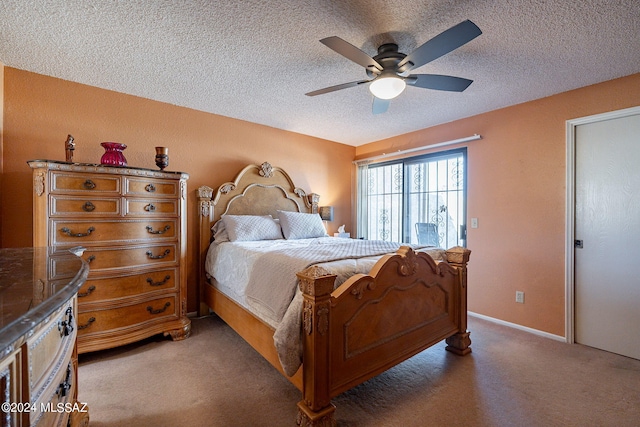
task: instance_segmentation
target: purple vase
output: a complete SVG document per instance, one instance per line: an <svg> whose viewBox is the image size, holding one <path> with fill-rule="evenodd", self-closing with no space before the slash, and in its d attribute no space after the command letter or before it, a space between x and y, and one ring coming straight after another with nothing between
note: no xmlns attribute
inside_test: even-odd
<svg viewBox="0 0 640 427"><path fill-rule="evenodd" d="M105 148L105 152L102 156L100 162L106 165L127 166L127 161L123 154L123 150L127 147L125 144L114 142L102 142L101 146Z"/></svg>

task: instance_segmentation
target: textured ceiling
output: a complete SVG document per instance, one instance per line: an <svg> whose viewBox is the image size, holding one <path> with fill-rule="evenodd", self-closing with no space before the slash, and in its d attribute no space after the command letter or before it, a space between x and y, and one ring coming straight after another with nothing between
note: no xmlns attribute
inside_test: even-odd
<svg viewBox="0 0 640 427"><path fill-rule="evenodd" d="M198 0L98 1L76 0L1 0L0 5L0 61L7 66L230 117L349 144L358 145L607 80L640 72L640 0L335 0ZM306 97L304 93L324 87L367 78L363 69L320 43L319 39L336 35L373 56L381 43L394 42L407 54L432 37L468 18L484 31L479 38L412 72L454 75L475 80L462 94L410 87L392 102L386 114L372 115L372 96L364 85L314 97Z"/></svg>

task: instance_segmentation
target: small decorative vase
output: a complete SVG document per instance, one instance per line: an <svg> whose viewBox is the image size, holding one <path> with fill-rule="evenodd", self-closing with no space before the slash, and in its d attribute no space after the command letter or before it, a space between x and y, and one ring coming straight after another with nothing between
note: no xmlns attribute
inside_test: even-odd
<svg viewBox="0 0 640 427"><path fill-rule="evenodd" d="M125 144L114 142L102 142L101 146L105 148L105 152L101 158L101 164L108 165L127 166L127 161L123 154L123 150L127 147Z"/></svg>
<svg viewBox="0 0 640 427"><path fill-rule="evenodd" d="M156 165L162 170L168 166L169 164L168 148L166 147L155 147L156 152L155 161Z"/></svg>

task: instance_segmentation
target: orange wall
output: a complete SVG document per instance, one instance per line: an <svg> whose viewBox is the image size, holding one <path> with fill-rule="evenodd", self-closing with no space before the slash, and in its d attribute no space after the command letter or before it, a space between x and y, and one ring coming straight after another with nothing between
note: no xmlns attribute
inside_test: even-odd
<svg viewBox="0 0 640 427"><path fill-rule="evenodd" d="M334 206L334 221L328 225L331 233L343 222L351 229L351 185L355 148L350 146L268 127L49 77L12 68L4 67L4 148L0 218L2 222L2 247L23 247L32 245L32 186L31 171L26 162L31 159L65 160L64 143L68 134L74 135L76 145L73 161L91 163L98 162L104 151L99 144L104 141L115 141L128 144L124 153L129 165L155 169L155 146L169 146L170 165L168 170L189 172L188 231L189 264L188 291L189 311L196 311L197 233L198 218L195 206L195 190L202 185L216 187L231 179L247 164L267 161L288 171L298 187L321 195L320 203Z"/></svg>
<svg viewBox="0 0 640 427"><path fill-rule="evenodd" d="M566 120L640 105L640 73L630 76L479 115L358 147L355 152L358 158L460 138L479 133L484 139L464 144L468 147L468 218L479 218L478 229L468 228L468 246L472 251L469 269L469 310L478 313L564 337L565 290L564 275L565 264ZM525 291L525 304L515 303L515 290Z"/></svg>
<svg viewBox="0 0 640 427"><path fill-rule="evenodd" d="M289 171L298 186L322 194L321 203L335 206L335 221L330 224L330 233L343 222L352 233L352 159L426 145L480 133L484 139L468 143L468 217L479 217L479 229L468 229L468 246L473 251L469 271L469 310L558 335L564 335L565 122L569 119L640 105L640 73L635 75L498 110L355 148L272 128L78 84L6 67L4 71L4 111L1 184L0 211L2 247L31 246L31 172L25 161L37 158L64 160L64 142L68 133L74 135L77 145L74 160L80 162L98 162L103 152L99 142L110 140L128 144L125 154L131 166L155 168L153 147L160 145L170 147L170 169L189 172L189 311L196 310L196 232L195 189L201 185L216 186L229 179L246 164L268 161ZM515 290L525 291L525 304L515 304Z"/></svg>

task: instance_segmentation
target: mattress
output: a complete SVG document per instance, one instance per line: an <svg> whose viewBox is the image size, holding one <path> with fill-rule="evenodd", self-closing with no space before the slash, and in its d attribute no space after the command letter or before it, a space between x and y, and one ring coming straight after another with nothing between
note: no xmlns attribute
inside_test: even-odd
<svg viewBox="0 0 640 427"><path fill-rule="evenodd" d="M302 352L300 334L302 295L297 288L296 274L311 265L319 265L337 276L335 286L339 286L354 274L369 272L379 258L385 254L396 252L404 244L389 242L321 237L312 239L251 241L214 243L210 247L206 258L205 271L215 279L214 284L218 290L275 329L274 342L285 373L292 376L300 365ZM414 250L424 250L436 260L444 260L444 251L438 248L413 246Z"/></svg>

